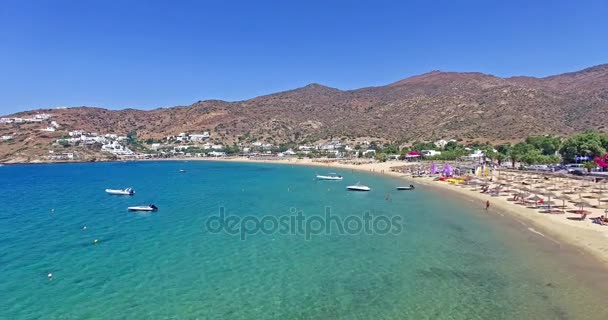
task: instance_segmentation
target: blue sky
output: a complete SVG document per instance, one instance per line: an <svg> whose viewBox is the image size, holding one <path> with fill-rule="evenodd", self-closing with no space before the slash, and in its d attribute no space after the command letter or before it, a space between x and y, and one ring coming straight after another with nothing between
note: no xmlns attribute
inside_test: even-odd
<svg viewBox="0 0 608 320"><path fill-rule="evenodd" d="M114 109L131 108L145 109L183 105L206 99L240 100L302 86L313 82L344 89L386 84L409 76L434 70L455 71L477 71L501 76L524 75L543 76L570 71L608 62L608 1L366 1L161 1L75 1L49 0L43 1L5 0L0 7L0 115L34 108L87 105Z"/></svg>

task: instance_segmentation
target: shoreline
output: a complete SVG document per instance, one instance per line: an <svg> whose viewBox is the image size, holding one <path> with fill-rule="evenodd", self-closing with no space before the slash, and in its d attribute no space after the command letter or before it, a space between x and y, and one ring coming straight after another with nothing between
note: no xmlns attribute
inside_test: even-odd
<svg viewBox="0 0 608 320"><path fill-rule="evenodd" d="M510 218L526 227L531 234L552 242L559 246L563 245L578 249L580 253L589 255L608 269L608 226L602 226L593 224L588 221L574 221L566 219L563 215L542 214L533 209L526 208L509 201L504 197L495 197L445 182L435 181L428 177L416 178L409 177L402 173L391 171L391 167L403 165L403 162L389 161L382 163L356 164L346 164L334 162L323 163L312 161L312 159L274 159L270 160L241 158L221 159L197 159L192 161L242 162L261 163L288 165L298 165L362 171L401 179L408 183L424 185L438 191L446 191L479 203L481 209L489 199L491 205L488 214L496 214Z"/></svg>

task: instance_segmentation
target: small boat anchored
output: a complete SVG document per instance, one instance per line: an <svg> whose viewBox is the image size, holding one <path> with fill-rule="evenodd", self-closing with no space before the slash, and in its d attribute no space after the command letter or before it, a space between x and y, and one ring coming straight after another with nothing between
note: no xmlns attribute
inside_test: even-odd
<svg viewBox="0 0 608 320"><path fill-rule="evenodd" d="M112 195L134 195L135 191L131 188L127 188L125 189L106 189L105 192Z"/></svg>
<svg viewBox="0 0 608 320"><path fill-rule="evenodd" d="M128 210L131 211L146 211L148 212L153 211L157 211L158 209L159 208L152 204L151 204L147 206L136 206L128 207Z"/></svg>
<svg viewBox="0 0 608 320"><path fill-rule="evenodd" d="M179 171L180 173L184 173L187 171L183 169L180 169Z"/></svg>
<svg viewBox="0 0 608 320"><path fill-rule="evenodd" d="M347 190L354 191L369 191L372 189L367 186L362 185L358 183L357 184L349 186L347 186Z"/></svg>
<svg viewBox="0 0 608 320"><path fill-rule="evenodd" d="M398 187L395 189L400 190L413 190L415 189L414 185L411 185L409 186Z"/></svg>
<svg viewBox="0 0 608 320"><path fill-rule="evenodd" d="M317 180L343 180L343 178L342 176L337 174L338 173L330 173L327 175L321 175L317 174L316 177Z"/></svg>

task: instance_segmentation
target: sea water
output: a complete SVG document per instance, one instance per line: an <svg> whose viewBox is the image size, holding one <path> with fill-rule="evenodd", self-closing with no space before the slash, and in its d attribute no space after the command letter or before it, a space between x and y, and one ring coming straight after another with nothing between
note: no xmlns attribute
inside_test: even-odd
<svg viewBox="0 0 608 320"><path fill-rule="evenodd" d="M42 165L17 165L0 167L0 318L5 319L607 319L608 311L602 307L603 293L585 285L577 275L590 270L572 270L550 251L537 248L538 236L516 231L482 209L483 204L472 203L420 185L413 191L395 191L396 186L410 183L370 173L315 167L248 163L164 161ZM272 230L248 234L209 231L209 218L223 216L254 219L289 216L324 217L328 212L339 219L368 215L400 218L401 230L345 233L335 229L313 234ZM335 171L344 176L344 181L317 181L314 174ZM135 196L114 196L104 193L104 188L135 188ZM150 213L128 212L128 206L155 204L160 210ZM370 192L348 192L345 187L358 182L372 187Z"/></svg>

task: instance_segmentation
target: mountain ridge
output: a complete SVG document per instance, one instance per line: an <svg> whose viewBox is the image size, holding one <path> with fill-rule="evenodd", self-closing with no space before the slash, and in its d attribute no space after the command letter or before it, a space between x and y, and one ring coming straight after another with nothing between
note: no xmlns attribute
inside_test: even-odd
<svg viewBox="0 0 608 320"><path fill-rule="evenodd" d="M464 140L511 141L538 134L567 135L587 129L605 130L608 117L608 63L576 71L540 78L521 76L504 78L477 72L434 71L406 78L386 85L348 90L342 90L315 83L298 88L238 101L208 100L196 102L190 105L146 110L131 109L111 110L102 108L82 107L63 109L43 109L20 112L7 117L24 117L43 112L50 113L62 128L53 133L40 133L40 125L28 124L0 124L0 135L12 135L11 144L0 141L0 159L10 157L16 152L30 149L34 140L42 151L57 137L71 130L83 130L89 132L125 134L135 129L142 139L150 138L157 139L183 132L192 133L207 131L218 141L229 144L262 141L274 143L314 141L333 138L352 139L358 138L381 139L403 143L424 140L451 138Z"/></svg>

